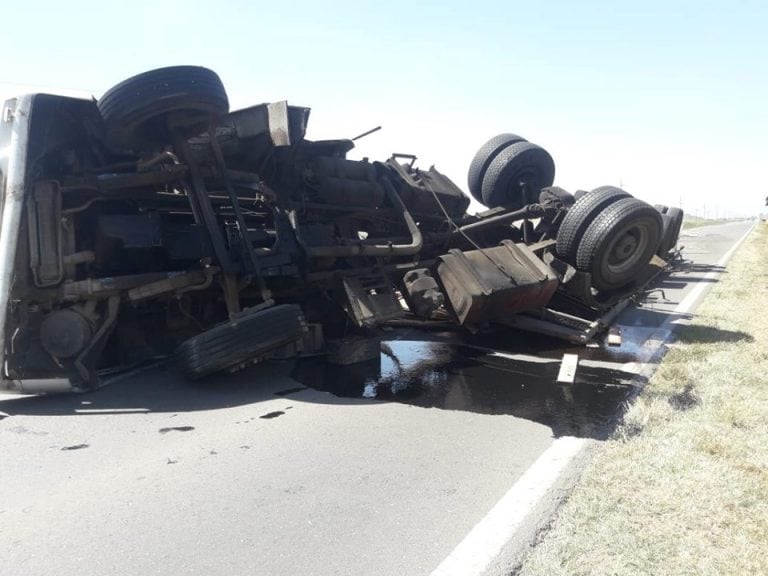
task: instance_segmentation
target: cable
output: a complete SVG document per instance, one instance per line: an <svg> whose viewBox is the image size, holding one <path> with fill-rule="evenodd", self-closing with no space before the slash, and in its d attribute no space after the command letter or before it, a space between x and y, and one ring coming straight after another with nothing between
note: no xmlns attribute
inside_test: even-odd
<svg viewBox="0 0 768 576"><path fill-rule="evenodd" d="M427 189L431 192L434 198L450 225L454 227L454 232L458 232L474 247L484 256L503 274L511 278L511 274L505 270L503 266L492 259L490 255L486 253L484 248L481 247L473 240L456 224L448 213L432 186L427 179L421 179Z"/></svg>

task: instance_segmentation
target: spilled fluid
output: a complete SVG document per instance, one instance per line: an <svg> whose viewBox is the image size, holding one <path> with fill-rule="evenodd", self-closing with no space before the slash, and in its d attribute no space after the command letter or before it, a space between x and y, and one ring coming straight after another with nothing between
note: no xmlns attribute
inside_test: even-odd
<svg viewBox="0 0 768 576"><path fill-rule="evenodd" d="M459 410L496 415L510 415L537 422L551 427L555 436L569 435L602 438L606 437L621 405L632 389L633 372L579 365L574 384L558 384L556 380L560 365L559 359L541 358L535 362L508 358L489 351L450 343L399 340L383 343L380 357L372 361L345 366L331 365L320 359L304 359L297 362L291 377L311 388L329 392L339 397L398 402L428 408Z"/></svg>

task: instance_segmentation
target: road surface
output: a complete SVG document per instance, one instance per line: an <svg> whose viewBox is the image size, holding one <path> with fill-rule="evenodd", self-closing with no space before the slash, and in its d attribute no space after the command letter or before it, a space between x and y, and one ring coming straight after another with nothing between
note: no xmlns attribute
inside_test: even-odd
<svg viewBox="0 0 768 576"><path fill-rule="evenodd" d="M752 223L735 223L683 232L684 256L694 261L686 269L662 280L652 303L621 315L625 344L618 350L585 349L575 386L554 385L563 345L511 332L496 342L498 352L481 351L477 344L394 341L379 363L341 371L314 360L276 363L194 384L185 383L172 369L155 368L121 379L92 394L51 397L0 397L0 573L12 575L254 575L354 575L431 574L558 437L605 438L611 418L631 387L634 348L698 284L717 281L706 275Z"/></svg>

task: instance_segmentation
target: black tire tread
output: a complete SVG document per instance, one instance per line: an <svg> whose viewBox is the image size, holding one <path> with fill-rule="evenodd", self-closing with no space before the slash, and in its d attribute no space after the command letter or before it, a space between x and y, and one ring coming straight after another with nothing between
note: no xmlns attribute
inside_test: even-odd
<svg viewBox="0 0 768 576"><path fill-rule="evenodd" d="M622 199L632 197L629 193L619 188L611 186L601 186L581 195L565 215L558 231L556 239L556 251L559 257L571 264L575 264L576 256L580 240L586 230L600 212L613 203Z"/></svg>
<svg viewBox="0 0 768 576"><path fill-rule="evenodd" d="M640 200L630 197L618 201L605 208L588 227L579 245L575 265L577 269L591 272L595 289L611 289L619 287L601 282L593 267L595 261L601 247L610 236L613 230L631 219L649 216L655 219L658 224L658 237L646 247L647 257L638 263L637 270L646 265L657 251L661 236L662 223L660 213L652 206ZM630 270L626 275L631 278L633 274Z"/></svg>
<svg viewBox="0 0 768 576"><path fill-rule="evenodd" d="M664 258L670 251L674 245L676 238L673 239L675 223L673 218L666 213L662 213L662 220L663 224L662 233L662 238L657 253L660 257ZM658 209L656 206L654 208Z"/></svg>
<svg viewBox="0 0 768 576"><path fill-rule="evenodd" d="M229 107L227 94L219 76L211 70L197 66L175 66L152 70L129 78L112 87L98 100L97 105L107 130L107 134L116 144L126 146L136 146L143 128L155 119L172 112L180 111L195 114L200 117L203 124L228 112Z"/></svg>
<svg viewBox="0 0 768 576"><path fill-rule="evenodd" d="M674 227L671 236L671 243L669 249L671 252L677 245L684 218L684 212L681 208L673 207L669 207L667 211L668 216L672 217L674 223Z"/></svg>
<svg viewBox="0 0 768 576"><path fill-rule="evenodd" d="M191 379L196 379L237 365L301 338L308 331L300 306L291 304L285 304L250 313L246 311L234 320L219 325L182 343L177 349L175 355L177 363L184 374Z"/></svg>
<svg viewBox="0 0 768 576"><path fill-rule="evenodd" d="M492 160L483 177L482 192L483 203L489 207L504 206L514 210L537 201L541 189L551 186L554 180L555 172L555 164L551 156L544 148L529 142L519 142L510 145L505 148ZM512 180L523 168L536 167L537 177L532 190L528 190L531 197L510 199L506 193Z"/></svg>
<svg viewBox="0 0 768 576"><path fill-rule="evenodd" d="M503 149L512 144L520 142L526 142L527 140L518 135L510 133L505 133L496 136L490 139L482 145L475 155L470 165L468 172L468 188L473 197L480 202L482 202L482 186L484 174L492 161Z"/></svg>

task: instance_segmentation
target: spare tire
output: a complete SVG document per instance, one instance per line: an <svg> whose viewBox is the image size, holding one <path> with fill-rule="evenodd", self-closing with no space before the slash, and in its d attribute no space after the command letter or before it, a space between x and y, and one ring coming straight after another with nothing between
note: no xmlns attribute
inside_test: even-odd
<svg viewBox="0 0 768 576"><path fill-rule="evenodd" d="M296 305L279 305L267 309L245 310L232 319L183 342L176 350L175 355L178 366L188 379L197 379L238 365L256 358L284 345L302 338L308 330L300 307Z"/></svg>
<svg viewBox="0 0 768 576"><path fill-rule="evenodd" d="M591 273L593 286L599 290L610 290L626 285L641 272L657 251L661 239L662 225L662 216L653 206L633 198L625 198L610 205L601 212L589 226L579 244L576 260L576 269Z"/></svg>
<svg viewBox="0 0 768 576"><path fill-rule="evenodd" d="M527 142L519 142L502 149L488 167L483 178L482 189L483 204L491 208L501 206L514 210L537 201L541 189L552 185L555 173L554 161L548 152L540 146Z"/></svg>
<svg viewBox="0 0 768 576"><path fill-rule="evenodd" d="M584 233L596 216L608 206L619 200L632 197L629 193L619 188L610 186L601 186L579 196L564 217L557 234L556 241L556 252L560 258L571 264L575 264L577 250L580 241Z"/></svg>
<svg viewBox="0 0 768 576"><path fill-rule="evenodd" d="M152 144L168 144L173 140L168 127L168 120L172 119L175 126L186 136L192 136L204 131L210 122L227 113L229 108L227 95L219 76L209 69L196 66L175 66L149 71L129 78L111 88L98 100L97 105L105 124L107 143L117 148L137 150Z"/></svg>
<svg viewBox="0 0 768 576"><path fill-rule="evenodd" d="M485 172L492 161L503 149L512 144L520 142L526 142L527 140L515 134L505 133L496 136L487 141L478 151L475 155L470 165L468 173L468 188L473 197L480 202L483 202L482 195L482 185Z"/></svg>

